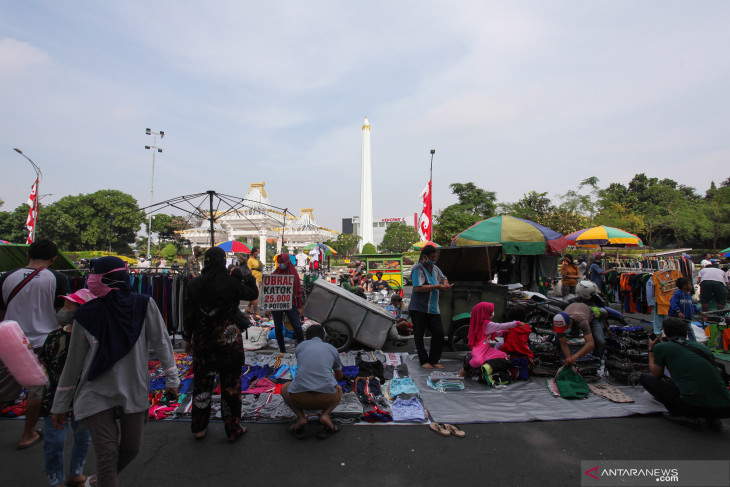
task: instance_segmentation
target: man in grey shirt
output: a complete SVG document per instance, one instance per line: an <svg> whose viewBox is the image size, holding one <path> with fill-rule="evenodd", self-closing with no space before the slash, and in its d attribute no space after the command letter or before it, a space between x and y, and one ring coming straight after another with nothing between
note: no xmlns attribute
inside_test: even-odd
<svg viewBox="0 0 730 487"><path fill-rule="evenodd" d="M289 430L294 436L301 439L305 438L304 429L308 421L303 410L322 410L319 421L323 425L323 429L317 434L318 439L323 439L339 431L339 427L333 425L330 414L339 403L343 393L341 387L336 383L343 378L342 367L338 351L331 345L324 342L325 334L322 325L312 325L306 331L306 340L298 345L296 349L296 354L298 369L294 380L282 387L281 395L286 403L297 416L296 422L292 424Z"/></svg>
<svg viewBox="0 0 730 487"><path fill-rule="evenodd" d="M57 257L58 248L51 240L41 239L32 243L28 249L29 262L27 266L3 275L0 279L0 320L11 320L16 321L36 352L42 347L48 334L61 327L56 318L56 310L63 305L63 299L57 297L68 293L68 280L58 272L48 269ZM25 449L39 442L41 435L35 428L40 412L43 386L28 387L28 392L24 430L17 449ZM0 361L0 401L4 402L11 401L19 395L20 387Z"/></svg>

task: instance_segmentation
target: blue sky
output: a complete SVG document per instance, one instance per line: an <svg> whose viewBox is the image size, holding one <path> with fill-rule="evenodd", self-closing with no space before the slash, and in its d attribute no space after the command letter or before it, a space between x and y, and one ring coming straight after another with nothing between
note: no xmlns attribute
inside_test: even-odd
<svg viewBox="0 0 730 487"><path fill-rule="evenodd" d="M612 1L341 2L139 1L121 2L3 2L0 9L0 196L7 211L26 200L33 177L31 166L11 148L19 147L45 171L40 193L53 193L43 201L50 202L63 196L111 188L131 193L143 206L149 202L151 159L145 127L165 131L163 155L156 160L155 201L210 190L244 196L251 182L265 181L271 203L284 208L314 207L318 224L340 230L340 220L359 213L360 129L366 114L372 126L374 217L412 217L428 175L429 150L434 148L434 208L440 209L455 201L447 185L468 180L496 193L500 202L515 201L529 190L548 191L553 199L592 175L604 186L611 182L627 183L636 172L671 178L704 191L711 182L727 179L730 159L730 57L730 2Z"/></svg>

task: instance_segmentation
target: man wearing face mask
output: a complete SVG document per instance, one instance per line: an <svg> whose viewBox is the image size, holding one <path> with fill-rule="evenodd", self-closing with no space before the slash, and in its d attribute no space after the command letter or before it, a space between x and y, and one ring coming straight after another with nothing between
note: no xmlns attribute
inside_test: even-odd
<svg viewBox="0 0 730 487"><path fill-rule="evenodd" d="M58 253L58 248L51 240L40 239L30 245L28 252L29 263L26 267L15 270L0 277L0 320L13 320L17 322L37 354L43 345L49 333L59 328L56 317L56 310L63 305L63 299L58 297L68 293L68 280L58 272L49 270ZM25 425L18 449L25 449L37 443L42 437L42 433L34 429L39 417L43 386L29 388L26 408ZM13 401L20 393L20 387L10 375L4 366L0 361L0 402Z"/></svg>
<svg viewBox="0 0 730 487"><path fill-rule="evenodd" d="M422 367L427 369L438 368L445 368L439 362L442 354L444 335L440 314L439 303L439 291L451 288L446 277L435 264L438 249L431 245L425 245L421 251L418 263L412 267L412 276L413 286L411 298L408 309L412 319L415 343L419 361ZM431 331L430 351L426 352L424 342L424 335L427 328Z"/></svg>

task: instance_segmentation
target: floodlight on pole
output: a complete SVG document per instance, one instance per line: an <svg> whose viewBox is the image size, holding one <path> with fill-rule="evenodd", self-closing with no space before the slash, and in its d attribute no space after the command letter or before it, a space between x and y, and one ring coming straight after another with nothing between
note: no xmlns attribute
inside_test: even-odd
<svg viewBox="0 0 730 487"><path fill-rule="evenodd" d="M156 146L156 138L158 134L162 139L164 136L164 131L158 131L160 132L153 131L149 128L146 128L146 135L153 135L153 145L144 145L145 149L152 150L152 173L151 182L150 201L150 205L154 205L154 181L155 159L156 152L162 153L164 149ZM149 256L151 251L151 237L152 215L150 213L148 223L148 235L147 256Z"/></svg>
<svg viewBox="0 0 730 487"><path fill-rule="evenodd" d="M39 194L39 183L42 178L42 172L39 166L35 163L18 148L13 148L14 152L15 151L25 158L32 166L36 174L36 195ZM38 224L37 218L38 208L38 200L37 195L35 205L36 205L35 212L35 218L32 235L32 240L35 241L36 231Z"/></svg>

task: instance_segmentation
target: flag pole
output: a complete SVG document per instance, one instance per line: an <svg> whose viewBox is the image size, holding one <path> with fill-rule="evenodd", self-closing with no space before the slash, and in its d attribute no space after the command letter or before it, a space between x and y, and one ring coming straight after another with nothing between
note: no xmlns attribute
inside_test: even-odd
<svg viewBox="0 0 730 487"><path fill-rule="evenodd" d="M429 193L429 205L431 209L431 215L433 215L432 193L433 187L432 177L433 171L433 160L436 150L431 148L430 152L431 156L430 167L430 173L429 186L430 184ZM429 227L428 241L432 241L433 223L433 217L431 216L432 221Z"/></svg>

